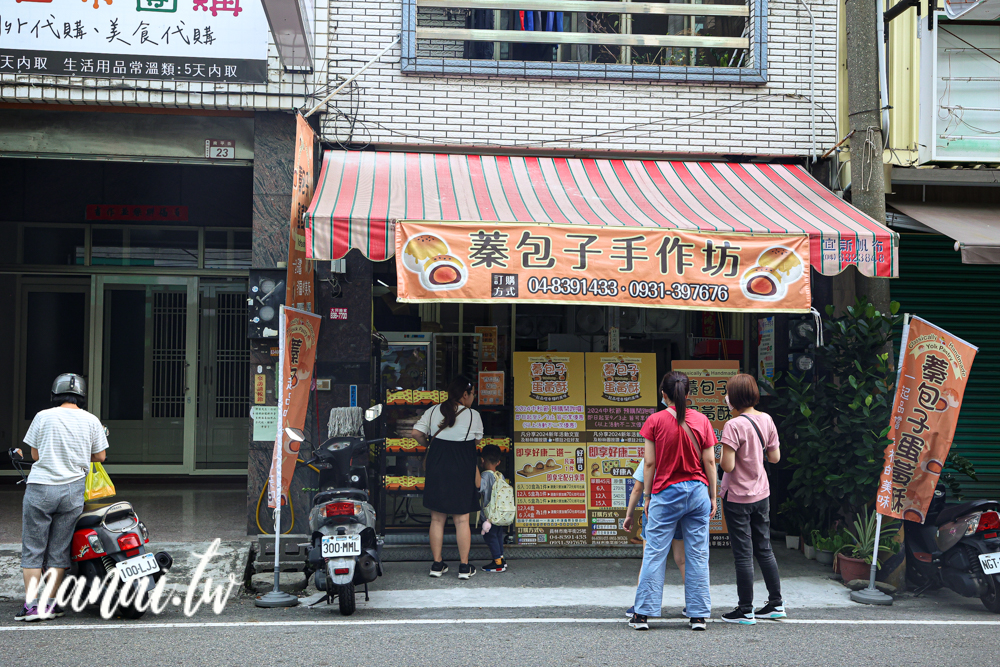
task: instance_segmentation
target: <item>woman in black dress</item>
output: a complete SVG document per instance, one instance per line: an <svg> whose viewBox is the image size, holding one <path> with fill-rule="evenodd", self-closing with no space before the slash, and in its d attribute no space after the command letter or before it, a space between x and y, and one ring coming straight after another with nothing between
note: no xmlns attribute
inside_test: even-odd
<svg viewBox="0 0 1000 667"><path fill-rule="evenodd" d="M461 376L451 382L448 388L448 400L427 410L414 426L413 437L427 449L424 497L424 505L431 513L431 523L429 531L430 544L434 560L429 576L439 577L449 570L442 557L444 527L449 514L454 522L460 558L459 579L468 579L476 573L476 568L468 563L471 540L469 513L479 511L478 489L480 485L480 474L477 465L477 443L483 436L483 426L480 414L471 408L475 399L476 387L469 379Z"/></svg>

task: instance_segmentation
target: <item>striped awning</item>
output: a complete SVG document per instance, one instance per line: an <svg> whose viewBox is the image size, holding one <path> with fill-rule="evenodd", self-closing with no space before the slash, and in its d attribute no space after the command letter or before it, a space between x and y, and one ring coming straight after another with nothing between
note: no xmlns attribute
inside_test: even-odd
<svg viewBox="0 0 1000 667"><path fill-rule="evenodd" d="M388 259L394 252L393 223L398 220L514 222L673 228L746 233L807 233L811 238L811 265L824 274L835 275L852 263L867 276L898 277L898 234L841 200L799 166L736 163L495 156L427 153L327 151L316 192L307 214L307 253L316 260L340 259L353 247L375 261Z"/></svg>

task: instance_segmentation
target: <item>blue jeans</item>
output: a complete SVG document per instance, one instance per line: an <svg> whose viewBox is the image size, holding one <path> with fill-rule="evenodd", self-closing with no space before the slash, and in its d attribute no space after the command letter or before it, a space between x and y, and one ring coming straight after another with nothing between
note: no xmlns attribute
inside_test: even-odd
<svg viewBox="0 0 1000 667"><path fill-rule="evenodd" d="M491 529L483 537L491 553L492 559L498 559L503 557L504 526L492 525Z"/></svg>
<svg viewBox="0 0 1000 667"><path fill-rule="evenodd" d="M652 496L647 513L646 543L641 573L635 599L635 613L645 616L659 617L661 613L666 562L675 532L679 526L683 532L686 566L684 587L687 613L688 618L709 618L711 613L708 558L710 503L707 484L697 481L687 481L674 484Z"/></svg>

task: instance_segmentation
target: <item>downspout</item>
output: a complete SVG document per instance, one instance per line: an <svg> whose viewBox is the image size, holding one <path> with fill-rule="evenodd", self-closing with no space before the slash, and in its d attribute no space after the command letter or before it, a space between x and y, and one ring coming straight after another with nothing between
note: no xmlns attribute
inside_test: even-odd
<svg viewBox="0 0 1000 667"><path fill-rule="evenodd" d="M798 0L807 11L811 25L810 78L810 92L811 114L810 122L811 142L811 162L815 163L817 159L816 154L816 128L815 124L816 118L815 85L815 65L816 43L816 35L815 18L808 3L803 0Z"/></svg>
<svg viewBox="0 0 1000 667"><path fill-rule="evenodd" d="M883 149L889 144L889 128L890 128L888 99L886 37L884 15L884 0L876 0L877 10L876 25L877 31L877 45L879 57L879 78L882 131L882 137ZM918 20L918 35L919 33L919 18Z"/></svg>

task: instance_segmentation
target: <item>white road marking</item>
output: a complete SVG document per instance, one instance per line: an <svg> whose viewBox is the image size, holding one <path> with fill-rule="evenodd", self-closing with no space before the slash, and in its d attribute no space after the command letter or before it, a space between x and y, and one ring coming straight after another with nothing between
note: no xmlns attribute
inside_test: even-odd
<svg viewBox="0 0 1000 667"><path fill-rule="evenodd" d="M238 628L243 627L264 628L337 626L416 625L542 624L546 625L567 624L612 624L625 625L625 619L583 618L563 618L457 619L341 619L307 621L260 621L141 623L73 624L25 623L16 625L0 626L0 632L89 631L130 629L135 630L168 629ZM872 625L965 626L1000 626L1000 621L942 620L911 620L889 619L880 620L814 619L784 619L772 623L779 624L827 625ZM687 623L687 619L654 619L648 619L651 625ZM721 619L709 619L709 623L722 623ZM761 621L760 625L767 627L768 622Z"/></svg>

